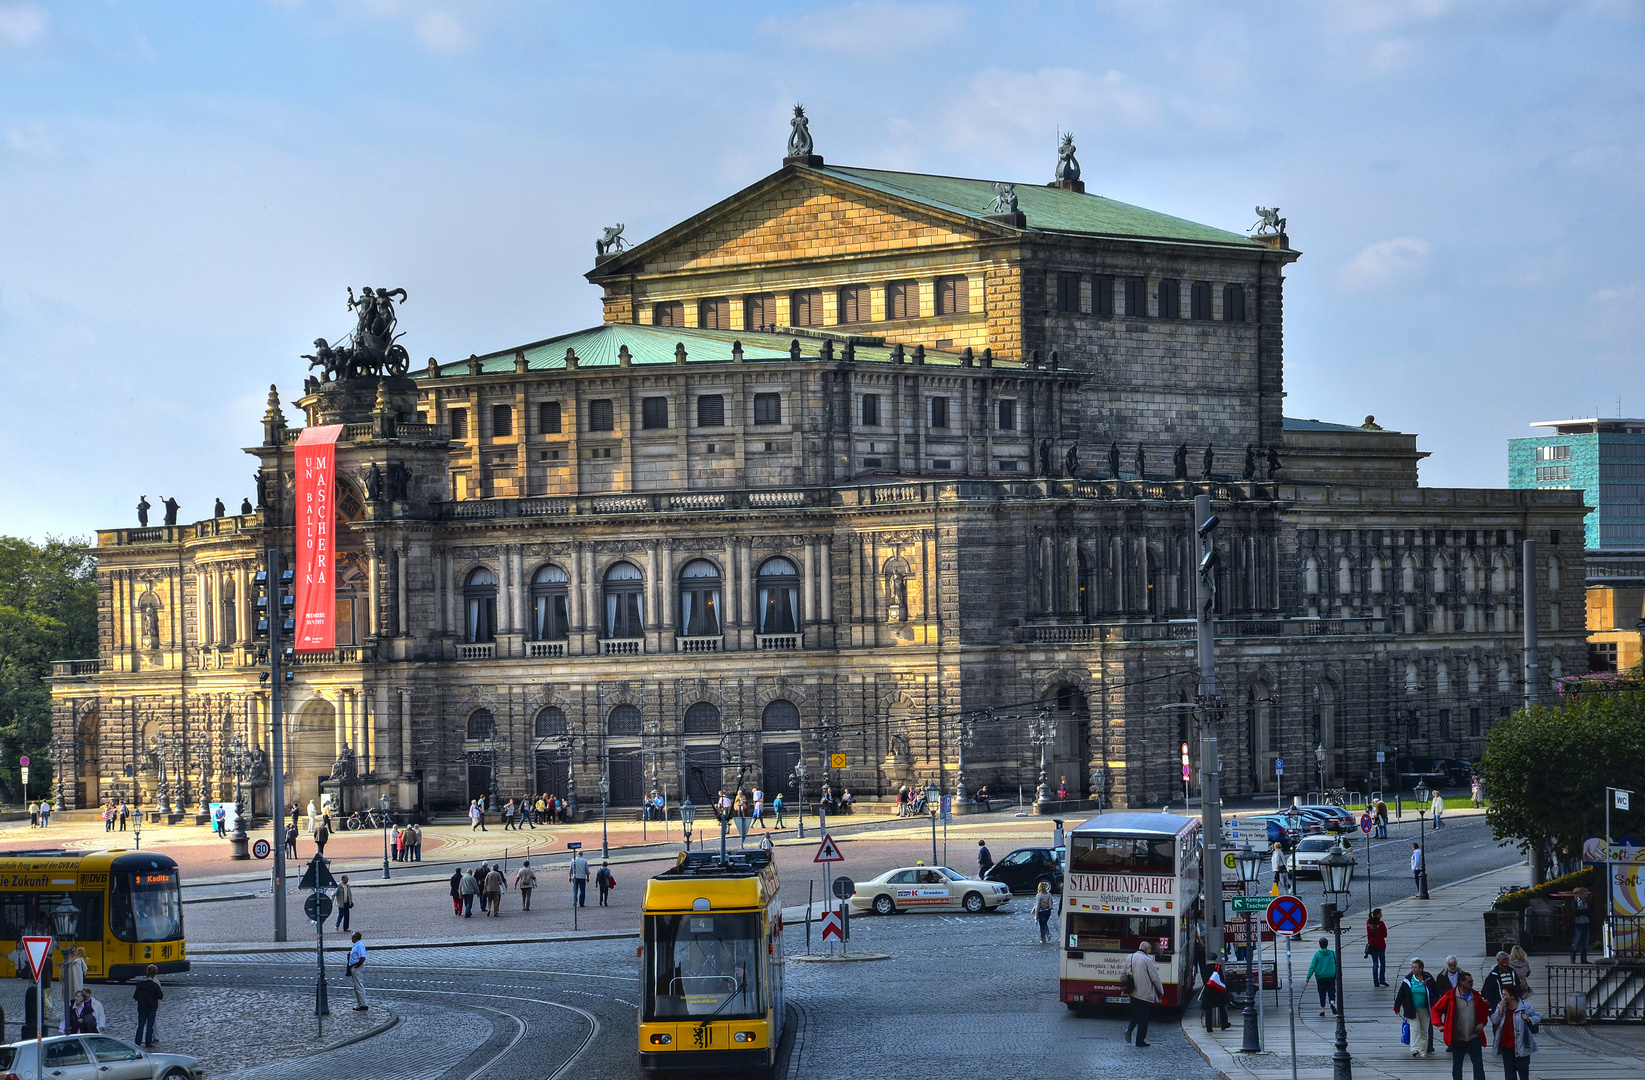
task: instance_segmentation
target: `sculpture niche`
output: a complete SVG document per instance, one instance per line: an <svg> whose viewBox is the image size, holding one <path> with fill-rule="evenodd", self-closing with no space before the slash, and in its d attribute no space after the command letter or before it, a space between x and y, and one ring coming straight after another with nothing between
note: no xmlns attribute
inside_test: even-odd
<svg viewBox="0 0 1645 1080"><path fill-rule="evenodd" d="M301 355L311 368L320 367L324 382L333 383L364 377L378 378L404 376L409 369L409 355L397 339L403 335L395 333L398 318L393 299L397 296L402 304L406 299L405 289L376 289L364 286L358 299L350 286L348 306L356 315L357 325L347 341L332 345L323 337L314 340L315 353Z"/></svg>

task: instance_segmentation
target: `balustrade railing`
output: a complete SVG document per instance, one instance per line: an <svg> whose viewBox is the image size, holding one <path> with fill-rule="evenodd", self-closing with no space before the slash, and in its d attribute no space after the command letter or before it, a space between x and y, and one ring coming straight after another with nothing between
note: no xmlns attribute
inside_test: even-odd
<svg viewBox="0 0 1645 1080"><path fill-rule="evenodd" d="M607 639L600 642L601 654L607 656L630 656L643 654L644 639L634 639Z"/></svg>
<svg viewBox="0 0 1645 1080"><path fill-rule="evenodd" d="M471 660L494 659L496 655L496 642L486 643L461 643L456 646L456 660Z"/></svg>
<svg viewBox="0 0 1645 1080"><path fill-rule="evenodd" d="M700 636L696 637L676 637L677 651L681 653L714 653L722 651L723 638L719 636Z"/></svg>
<svg viewBox="0 0 1645 1080"><path fill-rule="evenodd" d="M757 648L761 651L773 651L796 650L801 648L802 640L799 634L776 634L774 635L756 635Z"/></svg>
<svg viewBox="0 0 1645 1080"><path fill-rule="evenodd" d="M526 643L527 658L563 658L567 652L566 641L533 641Z"/></svg>

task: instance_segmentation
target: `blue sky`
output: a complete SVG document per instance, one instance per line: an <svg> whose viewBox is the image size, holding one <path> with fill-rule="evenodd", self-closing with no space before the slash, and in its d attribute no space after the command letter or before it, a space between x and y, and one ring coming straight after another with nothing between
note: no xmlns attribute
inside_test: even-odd
<svg viewBox="0 0 1645 1080"><path fill-rule="evenodd" d="M1257 204L1281 206L1301 258L1286 282L1287 414L1357 423L1365 414L1421 436L1426 484L1505 485L1506 441L1539 419L1645 413L1645 184L1645 9L1640 4L1425 0L1283 3L583 4L369 0L180 3L0 0L0 356L10 409L0 435L0 532L44 537L133 523L137 495L178 497L188 520L247 495L268 383L288 399L300 385L308 342L347 331L346 286L406 287L401 326L414 359L455 359L599 322L598 293L583 280L600 226L622 221L641 240L779 167L793 102L806 103L819 152L835 163L1040 182L1050 178L1058 129L1074 131L1089 190L1224 228L1245 229Z"/></svg>

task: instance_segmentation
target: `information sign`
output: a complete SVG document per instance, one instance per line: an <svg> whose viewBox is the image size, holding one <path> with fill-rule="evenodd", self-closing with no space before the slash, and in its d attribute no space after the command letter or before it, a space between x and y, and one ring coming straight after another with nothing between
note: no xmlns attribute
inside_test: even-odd
<svg viewBox="0 0 1645 1080"><path fill-rule="evenodd" d="M1282 758L1275 758L1275 768L1276 774L1282 775L1284 771L1284 763Z"/></svg>
<svg viewBox="0 0 1645 1080"><path fill-rule="evenodd" d="M1235 896L1231 898L1233 912L1240 914L1266 911L1270 905L1271 901L1269 897L1261 896Z"/></svg>

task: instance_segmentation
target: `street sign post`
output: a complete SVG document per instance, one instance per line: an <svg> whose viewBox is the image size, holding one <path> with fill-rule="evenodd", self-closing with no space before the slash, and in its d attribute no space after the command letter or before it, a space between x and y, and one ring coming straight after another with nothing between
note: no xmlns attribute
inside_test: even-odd
<svg viewBox="0 0 1645 1080"><path fill-rule="evenodd" d="M830 937L843 942L843 929L840 915L834 911L825 911L822 920L822 940L827 941Z"/></svg>
<svg viewBox="0 0 1645 1080"><path fill-rule="evenodd" d="M1276 776L1276 810L1282 808L1283 798L1283 783L1284 763L1283 758L1276 758L1274 763Z"/></svg>
<svg viewBox="0 0 1645 1080"><path fill-rule="evenodd" d="M1359 820L1359 827L1362 833L1369 834L1373 827L1373 818L1368 812L1363 814Z"/></svg>
<svg viewBox="0 0 1645 1080"><path fill-rule="evenodd" d="M814 859L815 863L823 863L844 862L843 855L829 834L824 834Z"/></svg>
<svg viewBox="0 0 1645 1080"><path fill-rule="evenodd" d="M834 879L832 890L834 896L840 900L848 900L854 891L854 881L850 878L842 875Z"/></svg>
<svg viewBox="0 0 1645 1080"><path fill-rule="evenodd" d="M315 891L304 901L304 909L305 915L311 922L322 923L333 914L334 904L332 898Z"/></svg>
<svg viewBox="0 0 1645 1080"><path fill-rule="evenodd" d="M830 756L830 768L835 769L844 769L848 767L848 758L846 754L842 753L832 753Z"/></svg>
<svg viewBox="0 0 1645 1080"><path fill-rule="evenodd" d="M1307 907L1300 898L1289 895L1282 895L1273 899L1266 905L1266 920L1273 931L1277 934L1288 936L1300 935L1307 923Z"/></svg>
<svg viewBox="0 0 1645 1080"><path fill-rule="evenodd" d="M268 858L272 852L272 846L269 840L260 838L253 843L251 850L254 857L260 860Z"/></svg>
<svg viewBox="0 0 1645 1080"><path fill-rule="evenodd" d="M1231 898L1233 913L1242 914L1267 911L1271 903L1270 897L1262 896L1235 896Z"/></svg>

